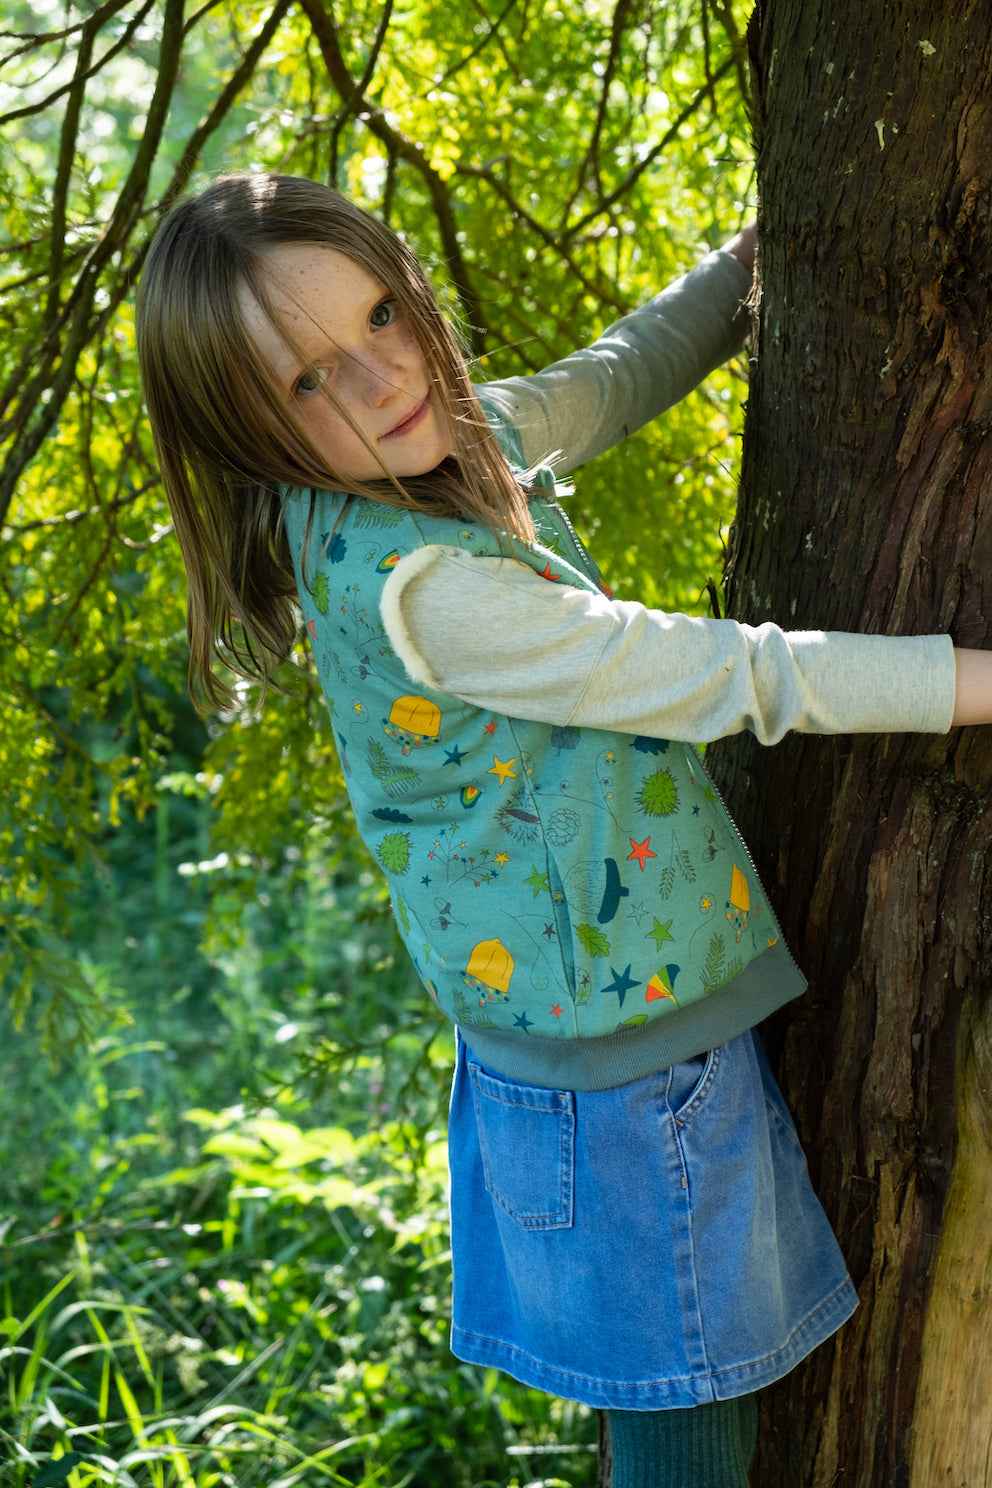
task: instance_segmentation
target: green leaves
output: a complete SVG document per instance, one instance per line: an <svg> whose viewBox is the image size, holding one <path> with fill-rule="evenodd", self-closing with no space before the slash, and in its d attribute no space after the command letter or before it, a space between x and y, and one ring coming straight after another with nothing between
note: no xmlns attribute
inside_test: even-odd
<svg viewBox="0 0 992 1488"><path fill-rule="evenodd" d="M76 1466L93 1460L80 1452L71 1451L52 1461L31 1479L31 1488L56 1488L68 1482L69 1476Z"/></svg>

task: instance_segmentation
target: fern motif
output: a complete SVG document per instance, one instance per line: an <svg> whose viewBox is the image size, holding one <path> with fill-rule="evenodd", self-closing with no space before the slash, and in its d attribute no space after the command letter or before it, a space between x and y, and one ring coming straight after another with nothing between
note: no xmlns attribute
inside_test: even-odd
<svg viewBox="0 0 992 1488"><path fill-rule="evenodd" d="M494 1020L477 1008L473 1008L464 994L460 989L455 989L454 994L454 1002L457 1022L462 1025L470 1025L485 1028L492 1028L496 1026Z"/></svg>
<svg viewBox="0 0 992 1488"><path fill-rule="evenodd" d="M372 528L395 527L403 520L404 513L401 509L392 507L361 497L356 504L354 522L355 527Z"/></svg>
<svg viewBox="0 0 992 1488"><path fill-rule="evenodd" d="M716 932L711 938L707 955L703 968L703 991L708 994L714 992L737 976L743 968L743 960L739 956L728 962L726 958L726 948L720 935Z"/></svg>
<svg viewBox="0 0 992 1488"><path fill-rule="evenodd" d="M374 777L385 793L391 798L401 795L413 788L420 780L419 773L410 766L394 766L388 757L381 743L376 740L371 740L368 745L367 756L369 767Z"/></svg>
<svg viewBox="0 0 992 1488"><path fill-rule="evenodd" d="M661 872L659 883L659 894L662 899L668 899L674 889L677 874L687 885L696 882L696 870L689 851L679 845L677 837L672 833L672 848L670 862Z"/></svg>

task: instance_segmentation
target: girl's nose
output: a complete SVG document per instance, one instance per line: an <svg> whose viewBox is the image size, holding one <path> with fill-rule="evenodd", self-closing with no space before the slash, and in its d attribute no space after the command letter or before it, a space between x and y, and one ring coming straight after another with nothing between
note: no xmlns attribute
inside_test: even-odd
<svg viewBox="0 0 992 1488"><path fill-rule="evenodd" d="M390 360L366 353L361 360L363 385L363 395L371 407L381 407L404 390L406 380L402 367Z"/></svg>

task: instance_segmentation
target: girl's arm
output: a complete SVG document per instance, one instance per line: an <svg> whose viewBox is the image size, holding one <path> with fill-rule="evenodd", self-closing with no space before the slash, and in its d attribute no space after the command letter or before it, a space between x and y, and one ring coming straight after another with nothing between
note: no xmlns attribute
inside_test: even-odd
<svg viewBox="0 0 992 1488"><path fill-rule="evenodd" d="M750 262L753 256L753 230L747 229L722 250L709 254L699 266L638 309L609 327L593 344L531 376L511 378L480 386L479 393L487 410L514 426L521 439L525 466L549 464L561 475L618 443L689 393L704 377L740 349L747 329L747 316L740 310L751 286Z"/></svg>
<svg viewBox="0 0 992 1488"><path fill-rule="evenodd" d="M470 556L460 549L431 547L402 559L385 585L382 613L391 642L413 679L495 711L554 724L592 727L700 743L748 729L763 743L776 743L788 730L825 734L865 732L944 732L958 721L992 721L992 654L955 651L948 636L889 637L817 632L784 632L770 623L756 627L665 613L549 581L515 560ZM958 709L967 708L967 719L956 710L956 670L963 672Z"/></svg>

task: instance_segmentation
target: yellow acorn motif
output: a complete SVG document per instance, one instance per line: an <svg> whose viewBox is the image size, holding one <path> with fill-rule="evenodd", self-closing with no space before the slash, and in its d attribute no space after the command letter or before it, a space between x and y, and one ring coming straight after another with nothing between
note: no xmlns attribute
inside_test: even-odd
<svg viewBox="0 0 992 1488"><path fill-rule="evenodd" d="M739 942L748 923L750 912L750 893L748 884L742 872L735 864L732 869L731 893L726 907L727 911L726 918L735 929L735 941Z"/></svg>
<svg viewBox="0 0 992 1488"><path fill-rule="evenodd" d="M408 696L397 697L392 706L388 719L383 720L384 732L404 743L402 753L407 754L409 749L437 739L441 723L441 709L424 696Z"/></svg>
<svg viewBox="0 0 992 1488"><path fill-rule="evenodd" d="M746 914L750 908L750 894L748 885L744 876L735 864L732 869L732 880L730 898L730 904Z"/></svg>
<svg viewBox="0 0 992 1488"><path fill-rule="evenodd" d="M464 982L480 994L479 1005L484 1007L486 1003L496 1001L509 1002L509 985L514 969L514 958L498 939L478 942L473 949L464 975Z"/></svg>

